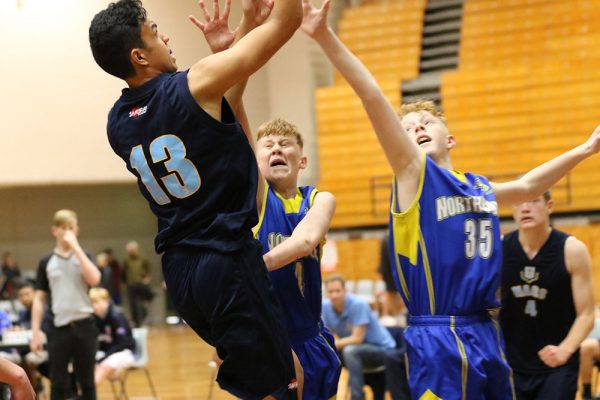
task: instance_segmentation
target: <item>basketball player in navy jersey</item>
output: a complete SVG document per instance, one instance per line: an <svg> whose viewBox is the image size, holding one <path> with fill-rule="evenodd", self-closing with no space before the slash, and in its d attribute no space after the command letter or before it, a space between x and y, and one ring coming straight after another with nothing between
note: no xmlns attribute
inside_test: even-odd
<svg viewBox="0 0 600 400"><path fill-rule="evenodd" d="M499 307L496 291L499 286L501 262L501 246L497 203L513 204L531 200L540 195L576 165L600 149L600 128L596 129L585 143L534 169L517 180L504 183L493 183L481 176L454 171L449 152L457 142L449 132L444 119L431 102L421 102L404 106L400 119L368 70L343 44L325 22L330 0L326 0L321 9L314 9L307 0L303 0L305 14L302 29L316 41L361 99L394 174L390 222L390 245L396 283L409 311L409 326L405 336L408 346L408 371L412 397L416 399L510 399L514 397L509 368L503 354L503 342L495 321L491 320L486 310Z"/></svg>
<svg viewBox="0 0 600 400"><path fill-rule="evenodd" d="M266 62L292 35L301 21L300 0L276 0L270 20L257 27L262 1L243 0L244 16L236 34L244 36L231 48L198 61L187 71L177 72L176 60L168 45L169 37L159 31L138 0L120 0L95 16L90 27L90 43L95 60L106 72L124 80L128 86L110 111L108 125L108 137L113 150L125 161L129 170L137 177L140 190L160 222L154 247L162 254L163 272L169 293L178 312L204 341L214 346L223 362L219 370L218 381L221 387L240 398L259 399L269 395L288 396L287 386L294 376L293 363L281 308L269 282L258 241L253 239L251 229L258 221L256 209L257 167L253 151L233 111L240 106L243 82Z"/></svg>
<svg viewBox="0 0 600 400"><path fill-rule="evenodd" d="M298 173L307 166L307 157L302 154L303 138L295 125L281 119L276 119L261 125L257 133L257 157L260 171L267 183L260 202L259 223L255 229L257 238L262 242L265 262L270 272L269 276L285 312L288 333L294 352L297 356L303 371L303 384L302 399L307 400L323 400L335 397L341 368L341 363L334 348L334 339L321 320L322 290L320 265L321 243L324 239L335 211L335 199L329 192L320 192L313 186L298 187Z"/></svg>
<svg viewBox="0 0 600 400"><path fill-rule="evenodd" d="M518 225L518 230L509 233L503 237L503 260L501 278L502 306L500 320L506 343L506 355L513 372L516 393L519 400L551 400L574 399L577 389L579 366L579 346L592 329L594 321L594 300L591 270L591 259L586 245L572 236L551 227L550 220L553 202L549 191L533 200L513 206L513 217Z"/></svg>

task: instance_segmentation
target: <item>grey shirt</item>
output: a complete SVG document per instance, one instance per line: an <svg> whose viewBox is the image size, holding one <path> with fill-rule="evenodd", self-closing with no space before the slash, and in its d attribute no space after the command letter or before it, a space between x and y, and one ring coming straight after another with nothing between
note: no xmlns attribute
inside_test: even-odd
<svg viewBox="0 0 600 400"><path fill-rule="evenodd" d="M89 287L84 280L77 257L73 254L67 257L53 253L41 260L38 267L37 276L36 289L48 292L50 296L50 305L53 316L54 325L57 327L65 326L71 322L91 317L93 313L93 309L88 294Z"/></svg>

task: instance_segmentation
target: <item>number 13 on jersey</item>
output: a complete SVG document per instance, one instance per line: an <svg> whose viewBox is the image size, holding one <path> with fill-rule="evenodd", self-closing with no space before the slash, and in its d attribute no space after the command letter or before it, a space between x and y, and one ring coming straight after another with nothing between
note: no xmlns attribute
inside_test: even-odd
<svg viewBox="0 0 600 400"><path fill-rule="evenodd" d="M174 135L162 135L151 142L149 150L151 159L154 164L163 163L166 169L169 173L167 175L160 177L164 187L171 196L181 199L185 198L195 193L201 187L201 179L197 169L191 161L186 158L186 149L184 144L181 139ZM143 149L140 144L132 148L130 156L130 162L131 168L136 170L139 174L142 181L156 203L160 205L170 204L171 199L163 189L150 168Z"/></svg>

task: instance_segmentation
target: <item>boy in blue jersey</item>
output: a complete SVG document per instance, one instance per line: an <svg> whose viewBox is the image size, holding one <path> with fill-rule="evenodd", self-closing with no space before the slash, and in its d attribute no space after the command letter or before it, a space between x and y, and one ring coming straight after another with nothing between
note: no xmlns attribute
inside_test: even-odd
<svg viewBox="0 0 600 400"><path fill-rule="evenodd" d="M262 125L257 132L257 156L260 173L266 181L265 190L261 195L259 223L255 229L256 235L263 245L264 259L269 271L269 275L285 313L288 333L292 346L303 370L303 387L302 398L306 400L322 400L336 396L341 364L334 349L333 338L321 321L322 289L320 267L321 245L334 214L335 208L335 199L330 193L320 192L313 186L298 187L298 173L307 165L307 157L302 154L303 138L295 125L281 119L276 119Z"/></svg>
<svg viewBox="0 0 600 400"><path fill-rule="evenodd" d="M407 333L409 381L413 399L509 399L514 397L508 365L504 359L501 336L495 322L490 319L486 310L500 306L495 295L499 285L501 253L497 203L514 204L533 199L540 195L576 165L600 149L600 127L596 129L585 143L536 168L514 181L494 184L481 176L454 171L449 153L457 142L449 132L442 114L438 113L429 101L405 106L400 119L368 70L339 40L325 22L330 0L325 1L321 9L314 9L307 0L303 0L305 16L302 27L321 47L360 98L395 176L390 219L391 240L390 245L396 283L404 299L410 314Z"/></svg>
<svg viewBox="0 0 600 400"><path fill-rule="evenodd" d="M168 45L169 39L147 15L139 0L120 0L95 16L88 31L94 59L106 72L124 80L128 86L110 111L108 125L108 138L113 149L126 163L127 167L137 178L140 190L158 219L158 232L155 242L156 251L162 253L163 275L171 298L178 312L204 341L214 346L223 362L217 379L221 387L240 398L256 400L274 393L277 397L289 395L287 386L294 376L292 357L280 307L269 281L258 242L253 239L251 229L258 221L256 209L257 167L253 151L234 113L241 105L241 97L246 79L263 65L292 35L301 21L300 0L276 0L270 20L262 24L272 4L256 0L242 0L244 15L236 33L237 45L198 61L188 71L177 72L176 60ZM192 17L192 22L200 26L199 21Z"/></svg>

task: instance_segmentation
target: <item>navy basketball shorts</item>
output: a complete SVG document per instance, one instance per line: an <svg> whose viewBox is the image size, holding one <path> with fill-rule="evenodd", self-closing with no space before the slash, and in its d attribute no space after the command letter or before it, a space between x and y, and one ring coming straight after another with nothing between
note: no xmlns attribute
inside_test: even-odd
<svg viewBox="0 0 600 400"><path fill-rule="evenodd" d="M302 341L292 343L292 347L298 358L304 372L303 400L325 400L336 396L338 384L341 371L341 362L337 355L334 345L334 340L332 335L327 329L323 327L320 333L312 337Z"/></svg>
<svg viewBox="0 0 600 400"><path fill-rule="evenodd" d="M287 393L287 386L295 377L294 367L290 344L284 323L284 316L267 274L266 268L262 258L260 242L251 240L238 251L225 253L207 249L177 247L169 250L162 257L163 272L168 292L177 312L199 336L215 348L223 362L219 369L217 380L221 388L242 399L260 399L272 393Z"/></svg>
<svg viewBox="0 0 600 400"><path fill-rule="evenodd" d="M577 390L579 370L578 358L575 363L571 359L568 364L552 369L547 372L529 373L517 372L513 372L516 392L516 396L518 400L556 400L575 399Z"/></svg>
<svg viewBox="0 0 600 400"><path fill-rule="evenodd" d="M412 398L424 400L514 400L514 394L511 371L504 357L504 346L498 324L486 315L476 316L418 316L409 318L409 326L404 334L407 344L407 369Z"/></svg>

